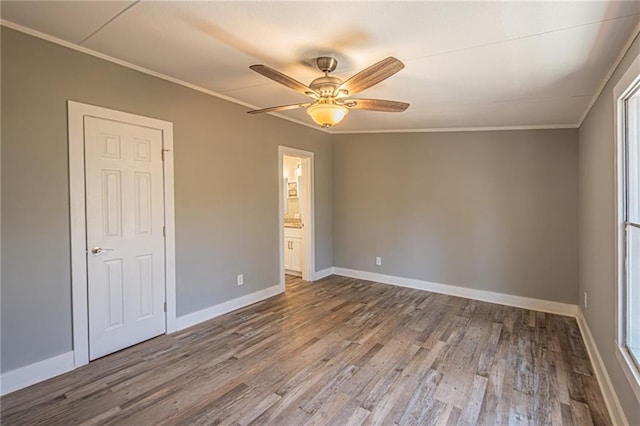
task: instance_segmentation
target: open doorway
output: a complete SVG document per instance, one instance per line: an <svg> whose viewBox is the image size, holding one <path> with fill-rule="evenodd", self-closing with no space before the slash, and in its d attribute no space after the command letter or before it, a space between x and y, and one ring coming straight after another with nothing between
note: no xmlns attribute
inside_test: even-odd
<svg viewBox="0 0 640 426"><path fill-rule="evenodd" d="M280 265L281 282L285 283L285 274L300 276L304 281L312 281L315 269L314 238L314 211L313 152L279 146L279 164L280 188L279 192Z"/></svg>

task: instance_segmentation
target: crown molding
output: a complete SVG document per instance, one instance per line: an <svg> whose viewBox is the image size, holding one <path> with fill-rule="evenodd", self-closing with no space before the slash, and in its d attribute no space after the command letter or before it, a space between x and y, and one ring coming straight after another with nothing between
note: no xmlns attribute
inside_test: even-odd
<svg viewBox="0 0 640 426"><path fill-rule="evenodd" d="M405 129L348 130L343 131L320 128L311 122L302 121L277 113L267 113L269 115L328 134L370 134L456 132L491 131L530 130L550 129L579 128L588 113L640 30L640 23L634 31L633 35L628 41L623 50L604 80L578 124L553 124L514 126L464 127ZM0 25L41 39L136 71L221 99L250 109L260 109L260 107L244 102L217 92L167 75L111 56L94 50L6 20L0 18Z"/></svg>
<svg viewBox="0 0 640 426"><path fill-rule="evenodd" d="M0 18L0 25L44 40L100 59L170 82L235 104L240 105L249 109L260 109L260 107L244 102L222 94L167 75L102 53L56 37L40 32ZM269 113L269 114L288 121L326 133L326 129L319 128L311 123L301 121L276 113Z"/></svg>
<svg viewBox="0 0 640 426"><path fill-rule="evenodd" d="M356 134L379 133L424 133L447 132L468 132L493 131L533 130L556 129L575 129L579 127L579 124L552 124L524 126L504 126L482 127L438 128L408 129L393 129L365 130L359 131L355 130L351 131L331 131L330 133L335 135L344 134Z"/></svg>
<svg viewBox="0 0 640 426"><path fill-rule="evenodd" d="M581 127L584 121L598 99L607 84L615 72L640 32L640 22L638 22L631 35L622 49L620 53L607 74L606 74L599 87L592 98L587 108L579 121L578 127Z"/></svg>

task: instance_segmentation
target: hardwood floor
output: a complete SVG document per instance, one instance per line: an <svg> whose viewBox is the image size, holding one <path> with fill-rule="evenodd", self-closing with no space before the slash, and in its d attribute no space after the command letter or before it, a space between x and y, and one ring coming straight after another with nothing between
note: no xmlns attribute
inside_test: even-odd
<svg viewBox="0 0 640 426"><path fill-rule="evenodd" d="M122 424L127 425L186 424L261 424L284 425L321 424L346 425L373 424L391 425L442 424L549 424L578 425L611 423L575 320L571 318L335 276L311 284L288 276L286 293L172 335L160 337L103 358L77 370L1 398L1 424Z"/></svg>

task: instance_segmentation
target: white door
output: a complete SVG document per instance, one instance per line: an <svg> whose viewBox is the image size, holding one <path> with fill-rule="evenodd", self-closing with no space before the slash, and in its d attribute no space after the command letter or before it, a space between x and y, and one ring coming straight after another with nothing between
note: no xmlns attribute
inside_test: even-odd
<svg viewBox="0 0 640 426"><path fill-rule="evenodd" d="M87 258L89 320L89 341L90 359L94 359L156 336L165 332L165 283L164 277L165 259L163 229L164 225L162 147L162 131L155 129L90 117L84 117L86 192Z"/></svg>

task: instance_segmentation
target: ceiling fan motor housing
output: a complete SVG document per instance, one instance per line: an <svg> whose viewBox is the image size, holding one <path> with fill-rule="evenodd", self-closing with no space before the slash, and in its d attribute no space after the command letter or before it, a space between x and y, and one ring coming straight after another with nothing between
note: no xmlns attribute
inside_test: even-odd
<svg viewBox="0 0 640 426"><path fill-rule="evenodd" d="M342 80L338 78L330 76L325 76L314 79L309 86L312 89L316 92L322 97L331 97L334 93L337 88L342 84Z"/></svg>

